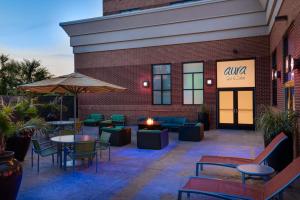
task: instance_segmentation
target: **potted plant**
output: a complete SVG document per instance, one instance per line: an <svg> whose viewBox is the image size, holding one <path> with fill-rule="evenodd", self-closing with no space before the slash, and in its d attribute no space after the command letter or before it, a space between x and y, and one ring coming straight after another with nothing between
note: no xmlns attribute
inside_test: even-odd
<svg viewBox="0 0 300 200"><path fill-rule="evenodd" d="M296 113L293 111L281 111L273 107L265 107L263 111L257 121L257 128L263 132L264 142L265 147L279 134L283 132L288 136L288 140L285 141L272 153L267 161L269 165L275 169L276 171L280 171L286 167L293 159L293 142L294 134L296 131Z"/></svg>
<svg viewBox="0 0 300 200"><path fill-rule="evenodd" d="M208 107L204 104L200 106L200 112L198 114L198 121L202 123L204 126L204 130L206 131L210 129L209 113L209 111Z"/></svg>
<svg viewBox="0 0 300 200"><path fill-rule="evenodd" d="M5 199L12 200L16 199L21 182L22 178L22 166L14 157L14 152L10 151L5 151L5 138L9 136L13 132L12 128L13 122L12 124L11 118L12 108L3 106L0 112L0 199Z"/></svg>

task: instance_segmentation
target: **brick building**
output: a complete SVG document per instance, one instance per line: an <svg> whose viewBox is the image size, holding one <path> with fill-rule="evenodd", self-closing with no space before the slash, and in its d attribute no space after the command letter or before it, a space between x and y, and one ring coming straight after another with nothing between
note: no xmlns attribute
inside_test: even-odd
<svg viewBox="0 0 300 200"><path fill-rule="evenodd" d="M104 0L104 17L61 23L61 25L70 37L70 41L74 52L76 71L128 88L127 92L120 94L107 94L103 95L87 94L79 98L79 109L81 116L94 112L101 112L108 116L113 113L122 113L126 115L129 123L135 123L138 116L153 116L157 115L178 116L185 116L192 120L196 120L200 105L204 103L209 107L212 127L247 128L253 128L255 124L255 118L259 113L262 105L274 105L281 109L290 108L300 112L300 70L296 70L298 62L294 62L296 67L292 68L291 63L300 57L300 0L280 0L276 1L260 0L146 0ZM144 87L144 82L149 83L150 87Z"/></svg>

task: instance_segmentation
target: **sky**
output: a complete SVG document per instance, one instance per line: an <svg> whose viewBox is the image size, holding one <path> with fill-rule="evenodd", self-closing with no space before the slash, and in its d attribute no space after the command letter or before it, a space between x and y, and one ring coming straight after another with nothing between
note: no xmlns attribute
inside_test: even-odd
<svg viewBox="0 0 300 200"><path fill-rule="evenodd" d="M59 25L59 23L69 21L102 16L102 0L0 0L0 54L7 54L10 58L18 60L29 59L35 59L40 60L42 65L48 68L48 69L52 74L57 75L67 74L74 71L74 59L68 36Z"/></svg>

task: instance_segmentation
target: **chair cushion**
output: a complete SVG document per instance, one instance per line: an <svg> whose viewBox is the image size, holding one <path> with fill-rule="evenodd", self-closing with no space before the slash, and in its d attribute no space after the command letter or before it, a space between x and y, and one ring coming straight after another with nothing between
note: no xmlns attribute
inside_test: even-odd
<svg viewBox="0 0 300 200"><path fill-rule="evenodd" d="M94 114L90 114L88 117L88 119L93 119L100 120L100 121L104 119L104 115L100 114L92 113Z"/></svg>
<svg viewBox="0 0 300 200"><path fill-rule="evenodd" d="M140 133L158 133L158 134L162 132L159 130L139 130Z"/></svg>
<svg viewBox="0 0 300 200"><path fill-rule="evenodd" d="M114 114L111 116L111 120L117 122L124 122L125 120L125 116L120 114Z"/></svg>
<svg viewBox="0 0 300 200"><path fill-rule="evenodd" d="M118 126L114 127L102 127L101 130L104 131L112 133L117 132L119 132L123 130L125 128L122 126Z"/></svg>

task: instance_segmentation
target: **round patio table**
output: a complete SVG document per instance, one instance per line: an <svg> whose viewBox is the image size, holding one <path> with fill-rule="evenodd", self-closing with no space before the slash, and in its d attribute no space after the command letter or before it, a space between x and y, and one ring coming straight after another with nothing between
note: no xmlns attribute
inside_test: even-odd
<svg viewBox="0 0 300 200"><path fill-rule="evenodd" d="M51 138L50 140L58 144L58 154L60 161L60 166L62 169L62 152L63 148L66 144L70 144L78 142L83 142L96 141L96 138L94 136L88 135L62 135L60 136L56 136Z"/></svg>
<svg viewBox="0 0 300 200"><path fill-rule="evenodd" d="M272 167L264 165L254 164L242 164L237 166L237 170L241 172L242 177L242 181L244 185L245 183L246 175L251 176L261 177L266 181L269 179L270 175L274 173L274 169Z"/></svg>

